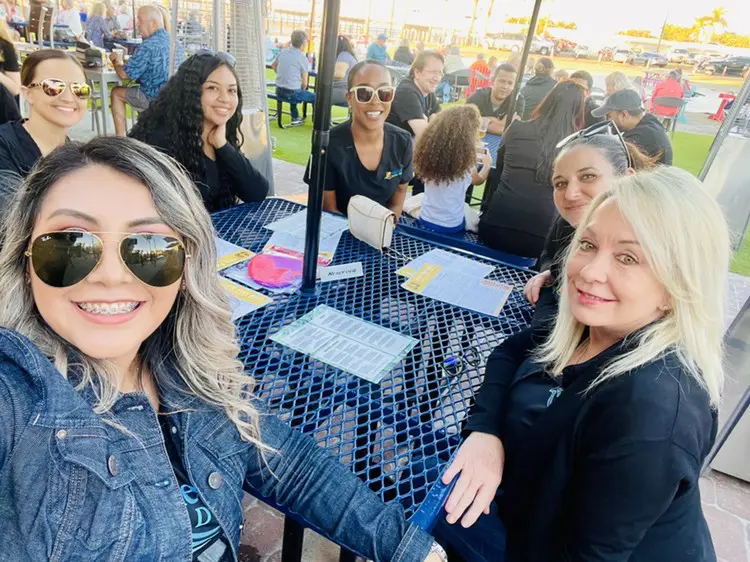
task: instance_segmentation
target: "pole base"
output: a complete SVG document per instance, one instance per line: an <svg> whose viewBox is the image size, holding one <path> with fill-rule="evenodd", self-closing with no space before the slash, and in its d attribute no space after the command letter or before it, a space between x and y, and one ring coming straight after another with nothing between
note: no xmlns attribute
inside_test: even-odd
<svg viewBox="0 0 750 562"><path fill-rule="evenodd" d="M297 294L303 297L308 298L315 297L319 297L321 293L321 289L320 285L316 283L313 287L307 288L303 286L297 290Z"/></svg>

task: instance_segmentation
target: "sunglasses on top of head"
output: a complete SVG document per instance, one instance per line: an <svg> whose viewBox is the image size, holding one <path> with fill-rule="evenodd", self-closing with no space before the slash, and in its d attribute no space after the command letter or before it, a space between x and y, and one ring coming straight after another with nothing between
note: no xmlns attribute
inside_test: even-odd
<svg viewBox="0 0 750 562"><path fill-rule="evenodd" d="M29 84L28 88L34 88L39 87L48 97L57 97L63 94L69 86L73 94L80 99L88 99L91 94L91 88L87 83L71 82L65 82L64 80L48 78L36 83Z"/></svg>
<svg viewBox="0 0 750 562"><path fill-rule="evenodd" d="M592 125L585 129L573 133L556 144L556 149L560 150L575 140L582 138L587 138L599 135L613 136L618 138L626 155L628 166L632 168L633 165L631 156L624 138L621 132L614 121L610 120Z"/></svg>
<svg viewBox="0 0 750 562"><path fill-rule="evenodd" d="M195 56L200 56L205 55L214 56L220 59L231 66L231 67L235 67L236 63L236 58L232 55L228 53L221 51L215 52L209 49L201 49L195 52Z"/></svg>
<svg viewBox="0 0 750 562"><path fill-rule="evenodd" d="M368 103L372 101L375 96L379 102L390 103L393 101L395 94L395 88L391 86L382 86L376 89L369 86L362 85L353 87L348 91L354 94L355 100L359 103Z"/></svg>
<svg viewBox="0 0 750 562"><path fill-rule="evenodd" d="M183 274L186 261L189 257L182 242L174 236L155 234L114 233L74 231L56 231L42 234L36 237L25 254L29 258L35 273L44 284L57 288L64 288L72 286L82 281L95 270L102 260L104 249L104 244L99 234L115 234L121 236L119 243L119 257L125 268L139 280L152 287L166 287L178 281Z"/></svg>

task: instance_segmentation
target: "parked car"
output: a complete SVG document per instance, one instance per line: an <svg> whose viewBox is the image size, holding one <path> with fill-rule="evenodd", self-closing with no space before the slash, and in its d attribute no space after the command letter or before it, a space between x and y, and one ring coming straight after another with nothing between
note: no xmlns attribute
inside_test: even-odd
<svg viewBox="0 0 750 562"><path fill-rule="evenodd" d="M526 38L526 34L516 33L499 33L487 35L487 42L492 48L499 49L508 50L512 52L519 52L523 50ZM530 52L545 56L554 54L554 42L550 40L539 37L534 37L531 43Z"/></svg>
<svg viewBox="0 0 750 562"><path fill-rule="evenodd" d="M729 56L722 59L706 61L699 66L699 70L707 74L729 74L745 76L746 71L750 68L750 56Z"/></svg>
<svg viewBox="0 0 750 562"><path fill-rule="evenodd" d="M530 51L532 53L539 54L543 56L550 56L554 54L554 41L547 39L539 37L534 37L531 42Z"/></svg>
<svg viewBox="0 0 750 562"><path fill-rule="evenodd" d="M614 50L611 61L616 62L625 63L632 54L629 49L622 48L618 48Z"/></svg>
<svg viewBox="0 0 750 562"><path fill-rule="evenodd" d="M666 67L669 61L665 56L655 52L644 52L637 55L632 55L627 59L627 63L631 65L639 65L653 67Z"/></svg>
<svg viewBox="0 0 750 562"><path fill-rule="evenodd" d="M594 56L594 53L590 50L588 46L577 44L573 50L573 54L576 59L581 58L589 58Z"/></svg>
<svg viewBox="0 0 750 562"><path fill-rule="evenodd" d="M679 63L688 62L691 56L687 49L683 48L672 48L669 52L667 56L669 62L674 63Z"/></svg>

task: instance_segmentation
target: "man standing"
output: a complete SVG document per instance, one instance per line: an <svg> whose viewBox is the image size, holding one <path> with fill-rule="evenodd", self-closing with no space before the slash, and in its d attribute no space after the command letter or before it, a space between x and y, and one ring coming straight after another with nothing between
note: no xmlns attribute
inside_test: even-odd
<svg viewBox="0 0 750 562"><path fill-rule="evenodd" d="M624 139L634 144L646 154L651 157L658 157L658 163L672 166L673 158L672 146L668 136L659 119L645 111L639 94L635 90L625 89L614 93L608 97L603 105L592 112L594 117L604 117L615 122L618 127L623 133Z"/></svg>
<svg viewBox="0 0 750 562"><path fill-rule="evenodd" d="M374 60L383 64L385 64L390 58L385 47L389 36L381 32L377 37L376 42L372 43L367 49L366 58L369 60Z"/></svg>
<svg viewBox="0 0 750 562"><path fill-rule="evenodd" d="M577 71L570 75L570 80L580 85L585 91L586 101L584 111L585 109L585 127L588 127L603 120L593 116L591 112L599 107L591 97L591 91L593 88L594 81L592 75L586 71Z"/></svg>
<svg viewBox="0 0 750 562"><path fill-rule="evenodd" d="M290 110L293 126L301 125L306 121L299 117L297 103L305 102L314 104L315 94L307 90L309 79L309 61L303 50L307 42L306 32L296 29L291 36L291 46L281 51L277 56L272 66L277 75L276 80L276 95L293 101L290 105Z"/></svg>
<svg viewBox="0 0 750 562"><path fill-rule="evenodd" d="M415 141L426 128L432 116L440 111L440 105L435 94L436 89L443 77L444 59L439 53L432 51L424 51L417 56L409 72L409 77L401 81L398 85L387 122L408 131ZM411 184L413 187L412 194L424 192L422 181L415 177Z"/></svg>
<svg viewBox="0 0 750 562"><path fill-rule="evenodd" d="M517 68L509 63L502 63L495 71L491 87L478 89L466 102L474 105L479 109L481 116L489 118L488 134L502 135L509 123L507 117L511 96L514 89L517 77ZM516 117L524 113L524 99L518 96L515 111Z"/></svg>
<svg viewBox="0 0 750 562"><path fill-rule="evenodd" d="M145 5L137 10L137 29L144 41L124 66L115 53L110 54L115 70L121 80L134 80L138 85L125 87L119 86L112 89L111 96L111 104L116 134L123 137L126 133L126 103L139 110L145 110L169 79L170 37L164 28L164 19L159 7L152 5ZM178 48L175 54L175 67L181 63L183 58L182 49Z"/></svg>

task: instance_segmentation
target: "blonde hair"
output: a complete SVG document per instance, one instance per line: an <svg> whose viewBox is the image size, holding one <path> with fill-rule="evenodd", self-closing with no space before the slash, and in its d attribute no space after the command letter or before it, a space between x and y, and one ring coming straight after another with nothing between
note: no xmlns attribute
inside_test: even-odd
<svg viewBox="0 0 750 562"><path fill-rule="evenodd" d="M566 260L567 264L577 251L583 230L590 224L597 209L607 202L614 203L632 228L654 274L669 296L669 309L664 316L641 331L633 349L608 364L592 384L592 388L669 354L674 354L686 369L708 393L713 406L718 406L723 382L722 347L724 316L725 285L730 256L730 241L727 226L719 206L696 178L681 169L660 166L654 170L616 179L611 190L595 197L573 238ZM561 275L562 287L558 317L551 335L536 353L537 360L549 366L552 376L559 376L583 341L586 326L577 321L570 311L567 276Z"/></svg>
<svg viewBox="0 0 750 562"><path fill-rule="evenodd" d="M62 178L88 166L104 166L125 175L149 189L159 216L180 236L190 257L189 265L184 271L185 290L179 295L166 319L141 345L138 361L150 369L156 381L185 395L198 397L201 401L222 408L243 439L267 450L260 440L259 414L253 405L254 380L245 373L238 356L239 350L230 308L215 271L216 255L213 226L197 190L184 171L172 160L151 147L130 138L98 137L85 144L70 142L58 148L40 161L18 190L3 225L0 255L0 326L17 331L30 339L53 362L60 373L67 378L73 368L81 374L76 390L92 387L98 398L93 410L108 424L120 427L107 416L120 394L114 384L115 368L110 361L93 359L82 353L52 330L38 313L30 286L26 281L28 260L24 255L31 241L31 235L40 207L48 191ZM170 374L172 369L185 385L175 384Z"/></svg>
<svg viewBox="0 0 750 562"><path fill-rule="evenodd" d="M100 2L98 2L93 5L92 9L91 16L97 16L104 17L106 8L105 7L104 3Z"/></svg>
<svg viewBox="0 0 750 562"><path fill-rule="evenodd" d="M4 19L0 18L0 39L9 43L13 45L13 38L11 37L11 33L9 27ZM2 57L2 53L0 53L0 63L4 60Z"/></svg>
<svg viewBox="0 0 750 562"><path fill-rule="evenodd" d="M612 86L614 92L619 91L627 89L636 90L636 89L625 73L621 71L615 71L606 76L605 80L605 84L607 87Z"/></svg>

